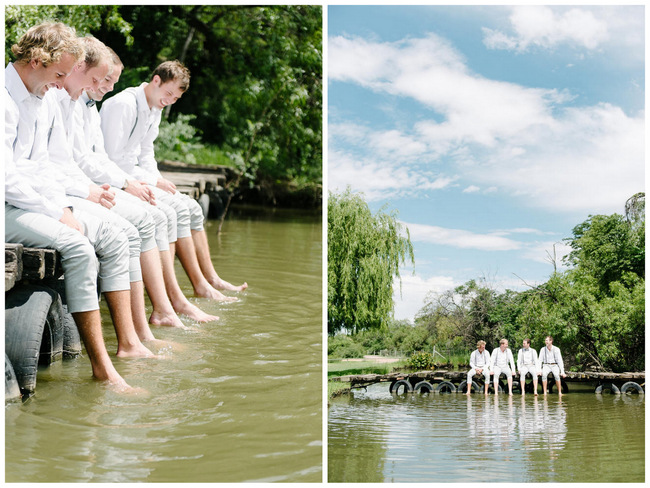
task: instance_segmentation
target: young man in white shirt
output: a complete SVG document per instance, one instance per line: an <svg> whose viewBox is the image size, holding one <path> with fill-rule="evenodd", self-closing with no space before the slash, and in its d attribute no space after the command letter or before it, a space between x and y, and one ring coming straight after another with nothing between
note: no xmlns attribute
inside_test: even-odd
<svg viewBox="0 0 650 488"><path fill-rule="evenodd" d="M36 139L36 131L39 121L46 123L46 118L41 117L42 98L50 88L61 88L64 81L85 53L72 29L60 23L43 23L28 30L12 48L16 61L5 68L5 239L9 242L21 243L28 246L53 248L59 251L64 272L67 304L83 340L96 378L107 382L120 391L133 390L115 369L106 350L103 338L96 283L99 274L100 285L106 296L119 293L128 288L127 239L111 226L73 207L63 188L37 172L40 162L31 159Z"/></svg>
<svg viewBox="0 0 650 488"><path fill-rule="evenodd" d="M513 395L512 386L512 375L515 370L514 359L511 351L508 347L508 343L507 339L500 339L500 347L494 350L491 355L491 366L494 376L494 387L495 395L498 395L499 377L502 372L506 375L508 384L509 395Z"/></svg>
<svg viewBox="0 0 650 488"><path fill-rule="evenodd" d="M159 219L153 207L130 195L117 188L112 188L109 181L97 181L114 196L114 205L108 213L103 209L98 209L98 216L108 218L110 213L121 217L116 222L124 225L127 232L133 225L137 231L140 243L134 250L132 266L137 271L132 273L131 286L131 307L135 329L141 341L152 347L158 347L158 342L151 331L149 324L161 325L185 328L172 307L165 289L156 236L156 225L164 225L163 233L167 234L167 223L164 213ZM76 71L64 83L64 89L56 92L65 131L60 137L50 140L49 149L61 154L61 167L71 166L70 172L77 175L76 180L83 181L92 188L97 186L83 170L79 161L83 161L85 169L94 168L93 177L105 176L92 156L86 158L78 146L83 138L83 122L77 111L77 101L87 86L86 76L80 71ZM108 64L109 70L113 69L112 57L105 45L95 38L87 37L81 39L88 59L100 58ZM143 277L154 309L148 323L146 315L143 290ZM105 77L92 84L98 88L104 81ZM210 316L213 321L217 317ZM166 343L159 345L166 347Z"/></svg>
<svg viewBox="0 0 650 488"><path fill-rule="evenodd" d="M82 93L75 106L75 115L77 119L74 147L75 151L75 158L86 174L97 182L111 182L124 185L123 190L116 190L116 195L128 200L134 204L146 208L153 216L156 227L155 236L158 252L153 251L148 254L157 254L151 259L160 266L162 262L161 271L143 263L143 269L147 268L143 274L146 289L149 293L155 312L157 303L153 302L158 297L160 303L166 307L168 299L173 310L199 322L206 322L218 320L217 316L207 314L188 301L177 282L173 261L170 251L170 243L176 242L177 236L176 212L164 203L156 200L149 186L140 182L117 166L108 156L105 151L99 116L95 103L102 100L105 94L113 90L114 85L119 79L123 66L117 54L108 47L111 58L112 70L100 84L97 90L87 90ZM163 324L150 319L151 323Z"/></svg>
<svg viewBox="0 0 650 488"><path fill-rule="evenodd" d="M545 338L545 346L539 350L539 361L541 365L541 370L537 374L542 376L542 383L544 394L545 396L547 393L547 378L549 373L552 372L556 381L556 385L558 390L558 395L562 397L561 378L566 378L563 361L560 349L553 345L553 339L550 335Z"/></svg>
<svg viewBox="0 0 650 488"><path fill-rule="evenodd" d="M105 148L110 158L126 172L152 186L156 199L174 207L178 216L178 238L176 244L171 246L172 255L177 254L193 286L196 295L217 300L232 300L217 290L243 291L247 287L246 283L236 286L220 278L216 272L212 263L207 239L203 226L203 215L200 207L196 201L176 191L175 185L160 174L154 155L154 141L158 135L162 109L166 106L175 103L189 87L189 72L178 60L161 63L154 71L151 82L127 89L104 102L100 112Z"/></svg>
<svg viewBox="0 0 650 488"><path fill-rule="evenodd" d="M470 366L471 368L467 375L467 395L470 395L472 390L472 378L476 375L482 375L484 378L484 386L485 394L487 396L490 382L490 373L489 369L490 361L490 353L485 349L486 343L482 340L477 341L477 350L473 351L470 357Z"/></svg>
<svg viewBox="0 0 650 488"><path fill-rule="evenodd" d="M522 347L518 352L517 361L517 365L520 375L520 386L522 395L525 395L525 381L527 373L531 374L533 382L534 395L538 395L537 389L538 383L537 373L539 369L537 351L530 347L530 339L524 339L523 342Z"/></svg>
<svg viewBox="0 0 650 488"><path fill-rule="evenodd" d="M118 354L145 357L154 355L141 343L145 341L155 348L168 344L158 344L148 326L145 311L140 260L141 251L145 245L147 250L155 245L153 221L144 210L126 207L133 224L121 216L115 209L115 196L108 185L97 185L89 179L74 161L72 148L73 142L72 136L74 120L72 116L74 103L68 91L77 97L86 87L96 86L108 74L110 67L108 53L98 41L93 43L91 38L79 40L85 51L84 58L64 82L64 88L51 90L44 96L43 103L48 119L47 127L37 130L36 138L45 142L46 146L41 157L43 161L39 169L44 173L55 173L60 177L59 181L75 206L103 221L111 223L125 235L129 242L129 292L108 296L106 302L121 313L124 319L115 322L118 341ZM185 327L176 316L180 327Z"/></svg>

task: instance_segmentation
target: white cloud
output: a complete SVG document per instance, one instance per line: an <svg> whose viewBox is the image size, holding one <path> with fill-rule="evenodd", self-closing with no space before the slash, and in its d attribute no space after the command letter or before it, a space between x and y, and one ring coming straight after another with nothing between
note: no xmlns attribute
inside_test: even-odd
<svg viewBox="0 0 650 488"><path fill-rule="evenodd" d="M395 306L394 313L395 318L399 320L407 319L412 321L419 310L423 308L425 298L430 291L440 293L458 286L450 276L434 276L426 279L421 276L403 273L401 280L401 296L400 293L400 284L397 278L393 282L393 298Z"/></svg>
<svg viewBox="0 0 650 488"><path fill-rule="evenodd" d="M510 36L500 31L484 28L484 44L491 49L504 49L522 52L526 51L533 47L552 49L566 44L591 50L596 49L609 40L610 36L606 17L602 18L591 10L582 8L558 9L545 6L518 6L513 8L510 20L514 35Z"/></svg>
<svg viewBox="0 0 650 488"><path fill-rule="evenodd" d="M507 251L520 249L522 245L521 243L494 233L486 234L479 234L466 230L445 228L437 226L401 222L409 228L412 243L418 241L464 249L475 249L489 251Z"/></svg>
<svg viewBox="0 0 650 488"><path fill-rule="evenodd" d="M368 129L349 130L335 126L330 131L335 160L330 159L330 181L341 181L372 190L375 195L386 195L390 189L413 192L450 186L462 174L466 193L485 186L490 191L505 191L534 206L575 213L620 213L623 202L634 193L643 190L644 174L644 115L629 116L618 107L608 104L580 107L562 106L574 97L566 91L532 88L484 78L469 71L462 56L445 40L434 34L421 39L406 39L392 44L337 37L330 39L330 76L332 80L353 82L376 92L412 98L439 114L438 120L419 120L411 128L374 133ZM414 162L437 165L446 164L454 173L427 175L414 166ZM564 27L588 18L564 12ZM345 160L354 160L354 171L346 175ZM351 156L355 151L366 154L365 159ZM575 34L585 40L586 34Z"/></svg>
<svg viewBox="0 0 650 488"><path fill-rule="evenodd" d="M463 193L475 193L480 191L480 187L474 185L470 185L463 190Z"/></svg>

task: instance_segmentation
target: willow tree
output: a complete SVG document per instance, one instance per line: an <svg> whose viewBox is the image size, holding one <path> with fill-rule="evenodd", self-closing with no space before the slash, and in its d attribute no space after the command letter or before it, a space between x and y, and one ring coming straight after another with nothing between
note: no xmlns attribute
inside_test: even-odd
<svg viewBox="0 0 650 488"><path fill-rule="evenodd" d="M348 189L342 194L330 193L328 203L328 330L330 334L343 330L353 333L366 329L383 327L392 316L394 305L392 298L394 277L400 277L399 266L407 260L414 264L414 255L408 229L396 221L396 211L388 214L381 210L373 216L362 195L353 193Z"/></svg>

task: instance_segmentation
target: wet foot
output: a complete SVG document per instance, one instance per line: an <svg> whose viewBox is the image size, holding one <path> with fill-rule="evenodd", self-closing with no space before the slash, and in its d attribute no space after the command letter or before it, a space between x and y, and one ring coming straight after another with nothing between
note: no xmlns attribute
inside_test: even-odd
<svg viewBox="0 0 650 488"><path fill-rule="evenodd" d="M186 347L172 341L168 341L153 339L147 341L142 341L145 347L159 355L169 353L176 351L182 351Z"/></svg>
<svg viewBox="0 0 650 488"><path fill-rule="evenodd" d="M196 296L204 298L208 298L216 301L225 302L231 302L240 300L236 297L230 297L223 294L211 286L212 285L207 284L206 286L197 287L194 291Z"/></svg>
<svg viewBox="0 0 650 488"><path fill-rule="evenodd" d="M123 347L124 346L118 346L117 357L124 358L153 358L158 357L154 354L141 343L131 345Z"/></svg>
<svg viewBox="0 0 650 488"><path fill-rule="evenodd" d="M197 307L186 300L181 302L173 305L173 306L177 314L183 315L197 322L202 323L210 322L219 320L218 316L208 314L204 312Z"/></svg>
<svg viewBox="0 0 650 488"><path fill-rule="evenodd" d="M175 312L167 313L162 313L155 311L151 314L149 319L149 323L153 325L166 326L176 327L180 328L184 328L185 326Z"/></svg>
<svg viewBox="0 0 650 488"><path fill-rule="evenodd" d="M209 280L210 285L214 288L218 290L223 290L239 292L244 291L248 286L246 282L241 285L237 286L230 283L218 277Z"/></svg>

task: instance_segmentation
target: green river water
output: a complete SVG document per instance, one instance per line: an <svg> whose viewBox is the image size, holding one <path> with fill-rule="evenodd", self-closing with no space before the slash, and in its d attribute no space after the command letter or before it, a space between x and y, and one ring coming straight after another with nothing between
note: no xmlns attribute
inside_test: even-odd
<svg viewBox="0 0 650 488"><path fill-rule="evenodd" d="M216 237L217 222L208 222L206 227L216 268L222 278L237 284L247 280L249 287L237 302L224 305L191 298L204 311L221 316L217 323L197 325L185 320L191 331L154 327L155 337L175 342L182 347L156 360L113 360L129 384L146 389L147 395L118 395L92 379L87 357L61 362L40 371L35 396L25 403L5 406L5 480L11 482L321 482L322 478L322 216L281 211L269 212L239 210L231 211L220 236ZM113 358L116 347L114 331L104 305L104 335ZM179 263L176 271L186 295L191 296L191 287Z"/></svg>
<svg viewBox="0 0 650 488"><path fill-rule="evenodd" d="M467 397L461 394L390 395L387 384L377 384L364 390L355 390L352 397L332 399L328 417L328 481L333 482L616 482L643 482L645 478L645 402L643 396L595 395L592 389L573 389L560 400L557 395L542 396L474 395Z"/></svg>

